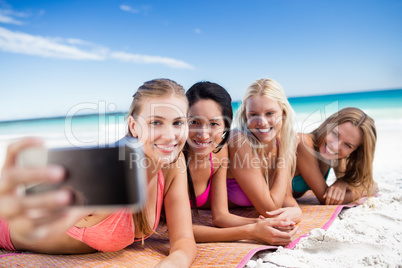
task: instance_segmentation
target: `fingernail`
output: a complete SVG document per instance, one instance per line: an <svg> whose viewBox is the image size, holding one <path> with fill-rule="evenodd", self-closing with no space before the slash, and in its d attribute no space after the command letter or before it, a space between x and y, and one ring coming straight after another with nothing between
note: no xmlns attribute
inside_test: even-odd
<svg viewBox="0 0 402 268"><path fill-rule="evenodd" d="M31 140L32 144L39 145L44 143L44 140L38 137L31 137L30 142Z"/></svg>
<svg viewBox="0 0 402 268"><path fill-rule="evenodd" d="M60 191L56 194L55 198L55 202L57 202L59 204L67 204L70 200L70 194L66 191Z"/></svg>
<svg viewBox="0 0 402 268"><path fill-rule="evenodd" d="M64 169L58 166L50 166L48 170L50 179L55 181L59 181L63 178L64 174Z"/></svg>

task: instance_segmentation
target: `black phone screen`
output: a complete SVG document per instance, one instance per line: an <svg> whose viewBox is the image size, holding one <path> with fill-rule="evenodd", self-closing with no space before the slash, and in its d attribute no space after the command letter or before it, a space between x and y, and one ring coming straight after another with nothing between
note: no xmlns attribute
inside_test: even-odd
<svg viewBox="0 0 402 268"><path fill-rule="evenodd" d="M139 163L134 162L133 159L139 159L141 152L126 146L121 147L72 149L50 149L47 156L48 164L55 164L63 166L67 173L65 181L59 185L42 184L26 189L27 194L39 193L57 188L67 188L74 194L74 206L97 206L124 205L139 204L143 202L144 196L144 192L143 184L138 180L144 180L145 172L142 171Z"/></svg>

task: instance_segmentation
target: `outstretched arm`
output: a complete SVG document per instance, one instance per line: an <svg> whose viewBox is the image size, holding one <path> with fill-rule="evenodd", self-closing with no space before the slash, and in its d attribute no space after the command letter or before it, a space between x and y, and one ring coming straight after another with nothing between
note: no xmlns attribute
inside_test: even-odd
<svg viewBox="0 0 402 268"><path fill-rule="evenodd" d="M9 224L11 242L16 250L29 250L33 251L53 254L60 253L84 253L94 251L92 248L68 236L65 232L67 230L86 215L86 213L63 208L70 203L71 197L69 193L61 190L44 194L32 196L22 196L17 194L17 187L21 184L28 184L40 182L58 182L62 181L65 175L62 167L26 168L17 167L16 162L18 153L24 149L29 147L42 145L42 141L31 138L27 138L9 146L6 156L0 179L0 217Z"/></svg>

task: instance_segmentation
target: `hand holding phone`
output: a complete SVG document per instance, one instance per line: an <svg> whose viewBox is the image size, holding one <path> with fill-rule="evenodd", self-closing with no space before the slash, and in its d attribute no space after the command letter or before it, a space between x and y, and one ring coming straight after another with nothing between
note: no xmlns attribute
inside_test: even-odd
<svg viewBox="0 0 402 268"><path fill-rule="evenodd" d="M54 183L61 182L65 176L65 172L62 168L55 166L51 166L32 168L24 168L18 167L16 163L20 152L28 148L43 146L43 141L36 138L26 138L9 145L3 167L0 174L0 221L6 222L9 227L13 229L12 242L15 248L24 248L24 245L41 240L54 238L63 233L74 224L87 215L86 211L66 209L71 200L71 195L66 191L53 191L45 194L24 196L18 193L17 189L19 185L45 182Z"/></svg>
<svg viewBox="0 0 402 268"><path fill-rule="evenodd" d="M67 189L73 193L74 201L71 205L78 208L93 209L101 209L105 210L114 209L118 207L125 207L135 211L139 211L145 203L145 194L146 174L143 167L140 165L143 154L141 149L123 145L123 146L100 148L61 148L47 149L43 147L33 147L23 150L19 155L17 159L18 165L26 168L44 166L51 164L62 166L66 172L66 179L61 183L41 183L26 185L23 191L26 195L39 194L58 189Z"/></svg>

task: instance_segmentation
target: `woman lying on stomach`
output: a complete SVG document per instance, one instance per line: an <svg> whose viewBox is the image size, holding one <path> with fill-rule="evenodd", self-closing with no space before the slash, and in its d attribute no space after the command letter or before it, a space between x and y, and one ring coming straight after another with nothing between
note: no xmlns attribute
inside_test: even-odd
<svg viewBox="0 0 402 268"><path fill-rule="evenodd" d="M327 118L316 130L309 134L305 134L299 133L300 140L297 150L297 165L292 182L293 195L298 198L307 191L311 189L321 204L330 205L335 205L348 203L367 195L373 195L378 191L377 186L373 179L373 162L377 136L373 119L357 108L345 108ZM326 181L332 166L336 175L336 180L332 185L328 186Z"/></svg>
<svg viewBox="0 0 402 268"><path fill-rule="evenodd" d="M229 152L230 166L227 177L227 189L229 204L233 206L252 206L259 212L261 216L280 219L288 219L294 222L300 221L301 211L296 201L292 196L291 181L294 172L297 138L294 128L294 113L280 84L272 79L259 79L251 84L246 90L235 120L236 128L231 134L229 141Z"/></svg>

